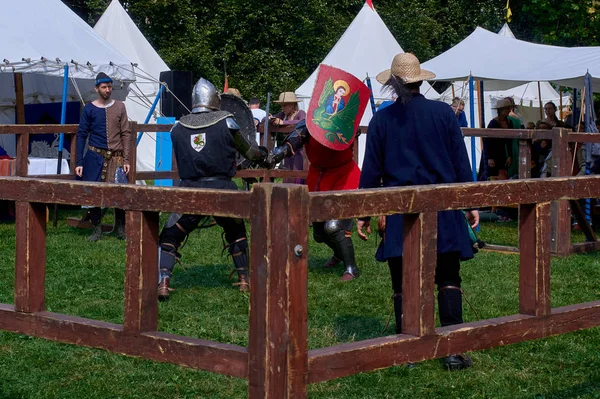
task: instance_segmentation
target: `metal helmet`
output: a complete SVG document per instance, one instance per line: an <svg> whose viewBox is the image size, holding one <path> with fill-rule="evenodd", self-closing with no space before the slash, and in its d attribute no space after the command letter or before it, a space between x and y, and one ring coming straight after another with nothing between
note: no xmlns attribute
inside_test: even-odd
<svg viewBox="0 0 600 399"><path fill-rule="evenodd" d="M220 110L220 104L221 102L219 93L213 84L209 81L203 78L200 78L192 89L192 113Z"/></svg>

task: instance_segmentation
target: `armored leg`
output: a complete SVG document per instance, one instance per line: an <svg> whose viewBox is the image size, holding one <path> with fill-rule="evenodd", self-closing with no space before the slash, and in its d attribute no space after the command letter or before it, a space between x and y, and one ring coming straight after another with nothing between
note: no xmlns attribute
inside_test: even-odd
<svg viewBox="0 0 600 399"><path fill-rule="evenodd" d="M402 331L402 262L402 257L388 258L388 263L390 271L392 283L392 286L394 293L392 297L393 301L394 310L396 325L396 334L400 334Z"/></svg>
<svg viewBox="0 0 600 399"><path fill-rule="evenodd" d="M193 215L181 215L172 213L162 230L159 237L159 245L160 249L159 256L159 277L158 296L159 300L167 300L171 291L170 286L170 280L175 264L181 256L177 251L184 240L198 225L205 216Z"/></svg>
<svg viewBox="0 0 600 399"><path fill-rule="evenodd" d="M239 280L232 286L237 286L241 292L245 292L249 291L248 267L248 245L245 226L242 219L214 217L217 224L223 228L226 242L229 252L232 257L237 275Z"/></svg>
<svg viewBox="0 0 600 399"><path fill-rule="evenodd" d="M313 237L317 243L324 243L332 249L334 253L330 259L323 264L323 268L333 268L342 261L342 256L338 253L338 249L336 244L325 232L325 222L313 222Z"/></svg>
<svg viewBox="0 0 600 399"><path fill-rule="evenodd" d="M353 221L350 219L346 219L342 220L332 220L325 222L324 229L325 233L336 246L337 252L341 257L341 259L344 263L345 269L344 273L340 280L347 281L359 277L359 270L356 265L353 245L351 237L351 232Z"/></svg>
<svg viewBox="0 0 600 399"><path fill-rule="evenodd" d="M438 254L436 270L435 281L438 287L438 306L441 326L448 326L463 323L462 310L462 297L460 271L460 262L458 253ZM470 367L472 366L472 361L469 356L462 354L453 354L453 355L440 359L442 367L449 370L458 370Z"/></svg>

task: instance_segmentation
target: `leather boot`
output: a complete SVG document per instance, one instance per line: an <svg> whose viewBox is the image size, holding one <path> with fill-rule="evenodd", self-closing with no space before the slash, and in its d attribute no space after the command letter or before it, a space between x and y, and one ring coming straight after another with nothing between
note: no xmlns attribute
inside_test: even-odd
<svg viewBox="0 0 600 399"><path fill-rule="evenodd" d="M336 266L342 261L334 255L330 258L330 259L323 264L323 268L328 269L334 268Z"/></svg>
<svg viewBox="0 0 600 399"><path fill-rule="evenodd" d="M342 276L341 278L340 276L340 281L349 281L359 277L360 276L360 272L357 266L353 264L346 264L345 270Z"/></svg>
<svg viewBox="0 0 600 399"><path fill-rule="evenodd" d="M102 237L102 230L101 223L98 224L93 226L93 234L88 237L88 241L93 242L100 240Z"/></svg>
<svg viewBox="0 0 600 399"><path fill-rule="evenodd" d="M243 271L245 272L241 274L239 268L238 270L238 282L233 284L233 286L238 286L240 292L249 292L250 290L249 282L248 278L247 269Z"/></svg>
<svg viewBox="0 0 600 399"><path fill-rule="evenodd" d="M113 231L115 232L115 234L118 239L124 240L126 239L125 230L125 226L122 220L117 220L116 219L115 224Z"/></svg>
<svg viewBox="0 0 600 399"><path fill-rule="evenodd" d="M172 290L170 287L170 282L171 274L162 270L161 270L159 283L157 292L159 301L165 301L169 299L170 293Z"/></svg>

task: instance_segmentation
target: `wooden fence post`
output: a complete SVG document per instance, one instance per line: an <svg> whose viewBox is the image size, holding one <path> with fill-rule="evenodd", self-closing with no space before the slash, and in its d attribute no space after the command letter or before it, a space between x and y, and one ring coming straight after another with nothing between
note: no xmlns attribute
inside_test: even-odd
<svg viewBox="0 0 600 399"><path fill-rule="evenodd" d="M158 268L158 236L159 214L154 212L126 211L126 229L127 253L125 283L125 302L124 325L125 331L136 332L156 331L157 327L158 306L157 302Z"/></svg>
<svg viewBox="0 0 600 399"><path fill-rule="evenodd" d="M535 316L542 316L551 314L550 297L550 265L551 261L550 240L550 202L537 204L521 204L519 218L519 238L520 258L519 291L520 313Z"/></svg>
<svg viewBox="0 0 600 399"><path fill-rule="evenodd" d="M570 218L571 214L568 200L559 200L552 203L552 223L551 227L552 243L552 252L558 256L565 257L569 255L571 246L571 227ZM569 148L568 136L569 130L562 128L553 128L552 151L552 177L566 177L571 176L571 165L572 157Z"/></svg>
<svg viewBox="0 0 600 399"><path fill-rule="evenodd" d="M16 201L16 251L15 274L15 310L21 312L38 312L45 310L45 279L46 257L46 206L41 204Z"/></svg>
<svg viewBox="0 0 600 399"><path fill-rule="evenodd" d="M402 291L402 333L417 336L422 336L435 333L434 314L434 278L437 259L437 212L428 212L424 213L404 215L403 268Z"/></svg>
<svg viewBox="0 0 600 399"><path fill-rule="evenodd" d="M306 398L308 375L307 322L308 281L307 277L308 257L308 229L309 219L308 210L309 200L307 187L303 185L285 185L255 184L252 191L251 244L251 277L249 352L248 366L249 374L248 394L250 399L266 398L279 399Z"/></svg>
<svg viewBox="0 0 600 399"><path fill-rule="evenodd" d="M531 140L519 140L519 150L518 169L519 179L531 178Z"/></svg>

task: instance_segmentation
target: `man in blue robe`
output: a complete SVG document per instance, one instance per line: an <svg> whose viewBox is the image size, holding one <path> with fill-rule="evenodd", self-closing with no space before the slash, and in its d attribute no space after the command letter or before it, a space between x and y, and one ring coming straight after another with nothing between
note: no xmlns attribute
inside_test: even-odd
<svg viewBox="0 0 600 399"><path fill-rule="evenodd" d="M440 184L471 181L471 172L462 133L455 114L447 103L428 100L418 92L423 80L433 79L435 74L421 69L418 59L412 53L397 54L392 63L392 68L379 74L376 79L399 95L395 103L375 114L371 120L368 130L365 156L361 173L360 188L394 187L429 184ZM473 258L473 250L462 211L446 211L438 213L437 263L435 281L438 287L438 302L441 325L445 326L463 323L460 269L460 261ZM401 333L402 299L402 274L403 216L398 214L380 218L380 229L385 229L385 235L376 255L377 261L387 261L391 272L397 333ZM459 369L469 367L473 364L468 356L457 354L442 359L442 365L449 369ZM370 218L360 219L357 225L359 237L366 240L363 228L370 232ZM473 228L479 223L478 211L468 211L467 215Z"/></svg>
<svg viewBox="0 0 600 399"><path fill-rule="evenodd" d="M76 138L76 164L75 173L77 177L84 181L97 182L128 183L127 175L130 169L130 160L132 136L124 102L111 99L112 89L112 79L102 71L96 77L95 88L98 95L97 99L85 105L82 112ZM102 214L100 207L94 207L89 210L89 215L93 228L93 233L87 240L96 241L102 238L101 222ZM125 211L115 208L115 225L113 232L121 239L125 239Z"/></svg>

